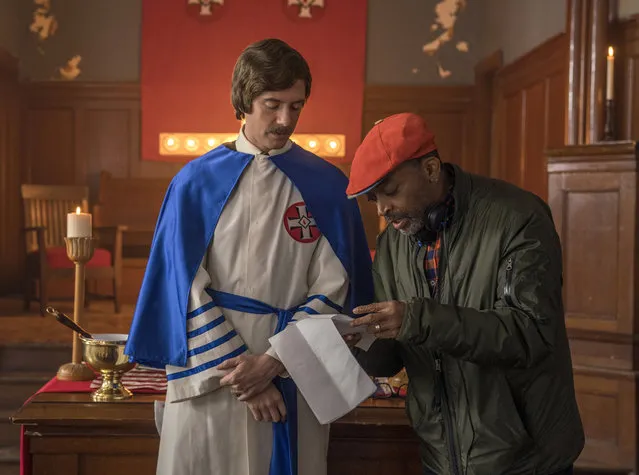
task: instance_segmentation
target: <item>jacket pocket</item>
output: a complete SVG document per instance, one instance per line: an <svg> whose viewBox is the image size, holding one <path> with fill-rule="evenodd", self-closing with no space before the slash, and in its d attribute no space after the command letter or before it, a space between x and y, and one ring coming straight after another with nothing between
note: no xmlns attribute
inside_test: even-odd
<svg viewBox="0 0 639 475"><path fill-rule="evenodd" d="M486 378L482 385L483 391L478 395L481 399L475 409L480 411L473 416L479 421L475 424L476 434L469 456L474 466L483 468L490 467L497 469L514 466L517 462L522 460L523 454L529 452L534 442L524 422L525 418L517 404L504 374L500 372L491 372L490 377ZM479 469L477 473L488 473Z"/></svg>
<svg viewBox="0 0 639 475"><path fill-rule="evenodd" d="M406 412L410 423L416 432L419 432L419 429L423 424L427 416L427 410L419 404L417 393L414 387L413 388L409 382L406 401Z"/></svg>

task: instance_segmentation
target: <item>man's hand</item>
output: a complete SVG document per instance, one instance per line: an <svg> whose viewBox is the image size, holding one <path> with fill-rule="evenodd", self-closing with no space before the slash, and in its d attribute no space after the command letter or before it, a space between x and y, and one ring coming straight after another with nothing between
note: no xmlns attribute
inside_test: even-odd
<svg viewBox="0 0 639 475"><path fill-rule="evenodd" d="M382 338L391 339L396 338L399 333L403 321L405 310L405 303L398 301L386 301L388 302L375 303L355 308L352 313L359 314L368 314L364 316L356 319L350 325L354 327L366 325L368 332L374 334L376 338Z"/></svg>
<svg viewBox="0 0 639 475"><path fill-rule="evenodd" d="M268 355L255 355L245 354L228 360L217 366L217 370L229 370L220 381L220 386L230 386L233 394L241 401L246 401L263 392L271 382L275 376L284 371L284 367L280 362Z"/></svg>
<svg viewBox="0 0 639 475"><path fill-rule="evenodd" d="M284 422L286 418L286 408L281 394L271 382L263 392L246 401L246 402L256 421L273 422Z"/></svg>

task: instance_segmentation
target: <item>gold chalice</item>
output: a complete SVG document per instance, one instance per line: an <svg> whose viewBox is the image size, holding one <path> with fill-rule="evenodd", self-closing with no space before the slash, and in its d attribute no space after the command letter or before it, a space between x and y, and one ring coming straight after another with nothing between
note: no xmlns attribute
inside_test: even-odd
<svg viewBox="0 0 639 475"><path fill-rule="evenodd" d="M124 400L131 398L133 394L121 382L122 375L133 368L135 363L129 363L129 357L123 353L128 338L128 334L94 334L91 339L80 335L83 347L83 360L95 371L99 371L102 376L102 386L92 393L92 400L98 402L110 402Z"/></svg>

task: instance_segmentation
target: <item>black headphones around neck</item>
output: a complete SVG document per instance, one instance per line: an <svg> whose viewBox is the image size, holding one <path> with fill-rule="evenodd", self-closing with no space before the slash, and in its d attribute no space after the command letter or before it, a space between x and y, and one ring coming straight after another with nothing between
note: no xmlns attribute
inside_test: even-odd
<svg viewBox="0 0 639 475"><path fill-rule="evenodd" d="M425 213L425 224L423 229L418 232L416 236L421 243L431 243L436 241L439 232L443 230L447 223L448 213L448 205L444 202L439 202L430 206Z"/></svg>

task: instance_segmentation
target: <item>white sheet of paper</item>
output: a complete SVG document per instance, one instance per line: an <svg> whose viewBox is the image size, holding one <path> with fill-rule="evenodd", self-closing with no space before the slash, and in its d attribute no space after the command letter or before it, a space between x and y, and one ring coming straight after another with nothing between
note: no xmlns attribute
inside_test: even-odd
<svg viewBox="0 0 639 475"><path fill-rule="evenodd" d="M165 401L159 401L155 400L154 403L154 416L156 428L159 435L161 435L163 422L163 417L165 405Z"/></svg>
<svg viewBox="0 0 639 475"><path fill-rule="evenodd" d="M357 362L336 327L331 315L316 316L302 320L270 338L269 341L318 420L322 424L328 424L348 413L376 391L376 386Z"/></svg>
<svg viewBox="0 0 639 475"><path fill-rule="evenodd" d="M325 318L328 316L331 318L340 334L340 335L357 334L361 334L361 339L355 346L365 351L367 351L375 340L375 338L372 334L367 332L367 327L363 326L355 327L351 327L350 324L354 318L341 314L334 314L332 315L311 315L311 318Z"/></svg>

